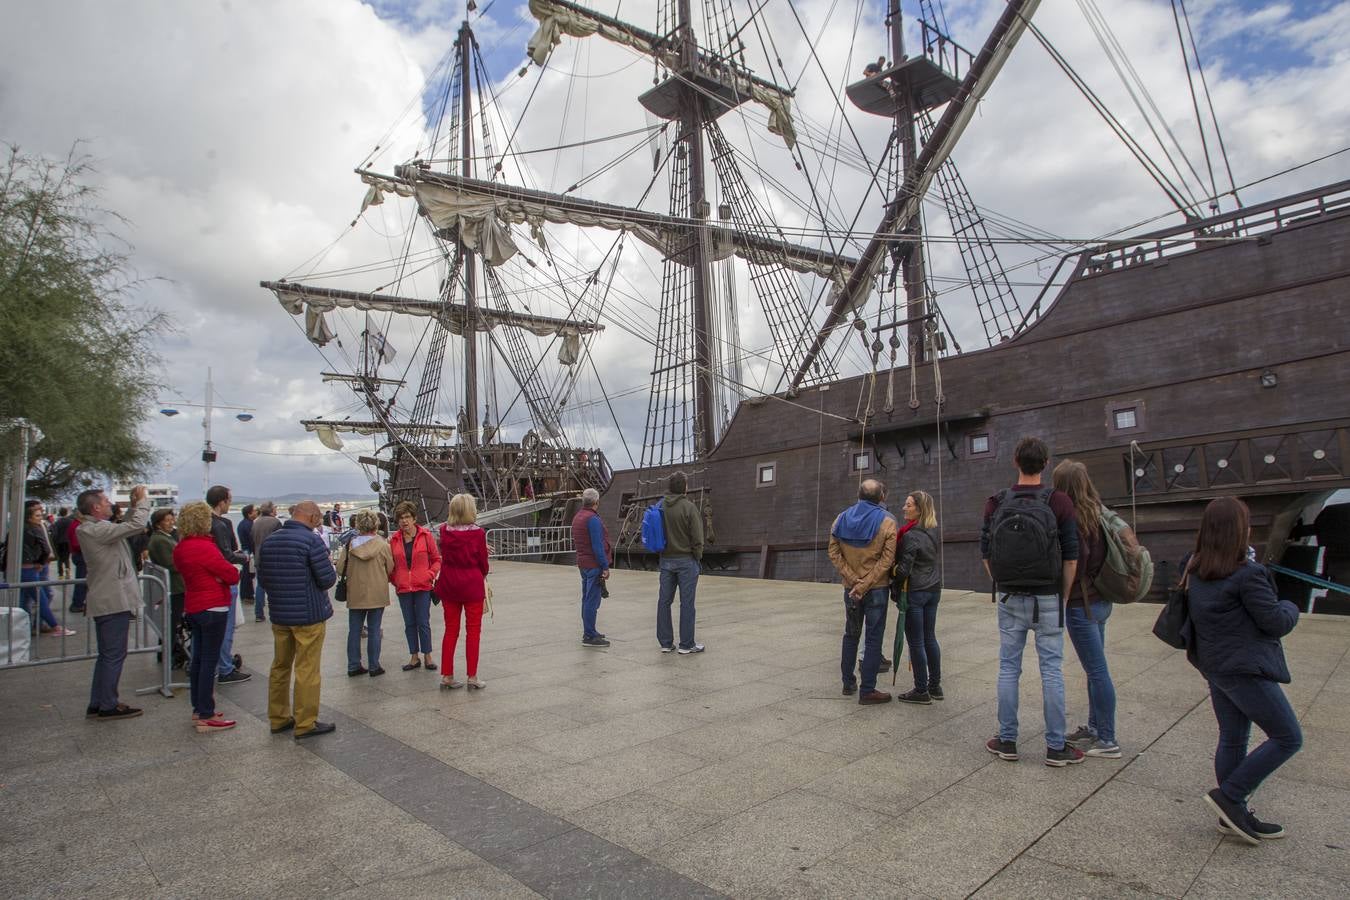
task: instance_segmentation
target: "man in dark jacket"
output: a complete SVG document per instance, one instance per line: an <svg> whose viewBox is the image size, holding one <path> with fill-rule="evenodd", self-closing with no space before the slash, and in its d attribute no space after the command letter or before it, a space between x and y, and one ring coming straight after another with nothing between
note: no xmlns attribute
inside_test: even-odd
<svg viewBox="0 0 1350 900"><path fill-rule="evenodd" d="M232 524L226 516L232 503L232 492L227 486L215 485L206 492L206 503L212 507L211 535L226 561L234 565L245 565L248 559L240 550ZM236 668L233 654L232 643L235 627L234 605L238 592L238 586L231 586L231 610L226 619L226 634L222 644L217 674L218 684L225 685L244 682L250 679L252 675Z"/></svg>
<svg viewBox="0 0 1350 900"><path fill-rule="evenodd" d="M586 488L582 494L582 507L572 521L571 533L582 584L581 613L583 628L582 645L607 648L610 644L605 635L597 630L597 616L601 602L603 581L609 578L610 549L607 531L598 512L599 492L593 488Z"/></svg>
<svg viewBox="0 0 1350 900"><path fill-rule="evenodd" d="M320 662L327 621L334 614L327 592L337 581L337 575L323 540L313 531L323 519L316 502L306 500L292 508L292 517L266 539L259 549L259 576L269 598L274 642L274 657L269 680L269 722L274 735L294 728L296 740L333 732L336 725L317 721L320 699Z"/></svg>
<svg viewBox="0 0 1350 900"><path fill-rule="evenodd" d="M239 594L241 601L251 601L255 600L254 579L255 574L252 558L252 549L251 531L254 521L259 515L257 508L252 504L247 504L240 511L241 518L235 527L241 552L247 559L241 570L241 576L239 584Z"/></svg>
<svg viewBox="0 0 1350 900"><path fill-rule="evenodd" d="M62 579L70 578L72 573L71 564L70 526L73 519L68 508L61 507L57 518L50 529L55 552L57 557L57 578Z"/></svg>
<svg viewBox="0 0 1350 900"><path fill-rule="evenodd" d="M244 548L252 553L251 567L255 575L255 622L265 622L266 594L259 572L259 552L262 542L275 531L281 527L281 523L276 514L276 504L271 501L265 501L258 506L258 516L252 523L250 531L250 544Z"/></svg>
<svg viewBox="0 0 1350 900"><path fill-rule="evenodd" d="M668 483L668 492L663 499L663 516L666 544L659 561L659 592L657 622L657 637L663 654L675 650L671 611L677 585L680 599L680 638L678 650L681 655L703 652L705 647L695 641L695 596L705 538L702 512L687 496L687 477L682 471L671 474Z"/></svg>

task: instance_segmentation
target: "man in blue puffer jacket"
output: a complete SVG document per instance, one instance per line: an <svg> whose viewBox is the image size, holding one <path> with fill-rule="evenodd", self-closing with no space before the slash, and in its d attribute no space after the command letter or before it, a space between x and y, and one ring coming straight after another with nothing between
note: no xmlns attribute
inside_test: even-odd
<svg viewBox="0 0 1350 900"><path fill-rule="evenodd" d="M323 540L314 531L323 517L314 501L304 501L292 508L290 519L263 541L259 549L259 575L268 599L274 642L274 658L269 677L269 722L274 735L294 728L296 740L333 732L336 725L317 721L320 699L320 662L327 621L334 614L327 592L337 581L337 575ZM292 672L294 681L292 705Z"/></svg>

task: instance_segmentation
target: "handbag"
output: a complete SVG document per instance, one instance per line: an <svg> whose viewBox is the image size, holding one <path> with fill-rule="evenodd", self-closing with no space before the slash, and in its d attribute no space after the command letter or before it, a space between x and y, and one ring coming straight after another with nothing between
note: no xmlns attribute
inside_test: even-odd
<svg viewBox="0 0 1350 900"><path fill-rule="evenodd" d="M485 595L484 600L485 610L490 620L495 620L492 603L493 597L493 592L491 584L485 578L484 583Z"/></svg>
<svg viewBox="0 0 1350 900"><path fill-rule="evenodd" d="M1193 629L1190 622L1188 600L1188 582L1191 565L1189 561L1178 584L1167 591L1164 605L1151 631L1163 642L1177 649L1188 649L1193 640Z"/></svg>
<svg viewBox="0 0 1350 900"><path fill-rule="evenodd" d="M344 551L343 565L339 580L334 590L334 601L344 604L347 600L347 568L349 564L350 550L350 545Z"/></svg>

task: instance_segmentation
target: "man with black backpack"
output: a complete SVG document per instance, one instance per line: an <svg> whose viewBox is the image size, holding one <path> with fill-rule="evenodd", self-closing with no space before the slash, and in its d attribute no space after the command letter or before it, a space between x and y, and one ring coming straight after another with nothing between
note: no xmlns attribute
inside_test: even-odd
<svg viewBox="0 0 1350 900"><path fill-rule="evenodd" d="M1045 764L1054 768L1083 762L1084 753L1065 743L1066 715L1062 666L1064 623L1063 602L1076 576L1079 547L1074 504L1067 494L1042 485L1042 474L1049 460L1049 447L1038 438L1024 437L1013 452L1018 476L1016 484L989 498L985 506L981 542L982 559L993 581L1000 633L1000 668L997 688L999 733L985 744L987 749L1004 760L1017 761L1019 682L1027 632L1034 632L1042 686L1047 750Z"/></svg>

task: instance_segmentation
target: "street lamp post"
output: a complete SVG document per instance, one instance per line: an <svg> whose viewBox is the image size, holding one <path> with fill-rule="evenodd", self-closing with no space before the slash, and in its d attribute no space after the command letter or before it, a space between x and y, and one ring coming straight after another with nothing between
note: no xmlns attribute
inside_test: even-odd
<svg viewBox="0 0 1350 900"><path fill-rule="evenodd" d="M252 421L254 408L225 405L215 403L212 375L212 369L208 366L204 404L182 403L176 405L203 409L204 413L202 423L204 434L204 442L201 457L204 464L203 489L203 498L211 485L210 473L212 464L218 460L218 454L212 445L212 417L215 409L236 410L236 418L242 422ZM170 417L177 415L180 411L172 406L160 409L161 414Z"/></svg>

